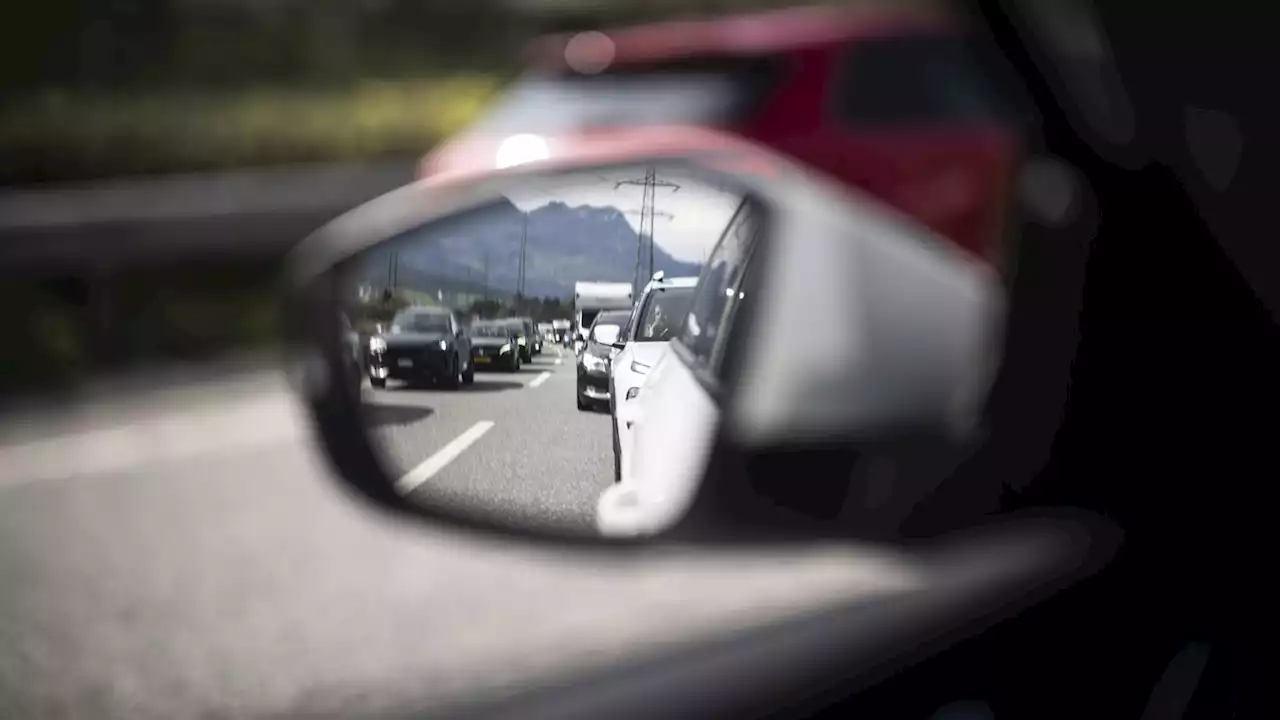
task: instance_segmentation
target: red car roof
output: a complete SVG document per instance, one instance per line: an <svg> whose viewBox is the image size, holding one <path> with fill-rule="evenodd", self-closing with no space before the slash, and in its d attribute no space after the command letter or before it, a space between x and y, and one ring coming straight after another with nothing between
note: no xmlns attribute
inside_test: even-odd
<svg viewBox="0 0 1280 720"><path fill-rule="evenodd" d="M869 6L862 8L801 8L692 21L673 21L601 31L614 43L614 63L644 63L690 56L753 56L785 53L809 46L839 43L855 38L923 32L950 32L956 28L949 16L937 10ZM566 45L576 34L559 34L539 38L528 50L528 62L539 67L564 67Z"/></svg>
<svg viewBox="0 0 1280 720"><path fill-rule="evenodd" d="M677 158L692 155L718 155L703 162L726 171L763 175L769 175L777 171L778 165L771 152L736 135L698 126L674 126L668 125L619 128L571 135L548 137L550 156L527 167L570 168L633 162L656 157ZM492 164L493 151L496 145L495 138L475 138L445 145L424 159L419 176L432 184L446 185L499 172ZM443 172L433 172L435 163L442 159L451 160Z"/></svg>

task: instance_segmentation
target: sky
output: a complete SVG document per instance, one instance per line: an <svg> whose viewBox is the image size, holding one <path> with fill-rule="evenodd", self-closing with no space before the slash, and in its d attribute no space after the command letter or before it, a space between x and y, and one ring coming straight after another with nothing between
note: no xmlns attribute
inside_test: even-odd
<svg viewBox="0 0 1280 720"><path fill-rule="evenodd" d="M727 189L714 188L705 182L670 173L663 173L659 167L656 179L681 185L677 191L659 186L655 194L657 215L655 223L654 236L657 245L679 261L701 263L710 252L740 201L741 195ZM613 206L625 211L636 210L626 216L633 229L639 229L643 187L639 185L627 185L615 189L616 182L625 179L643 180L645 170L642 166L632 169L566 176L563 182L531 188L526 192L508 194L509 199L522 210L530 211L555 201L561 201L571 206L588 205L599 207ZM665 218L660 213L668 213L674 217Z"/></svg>

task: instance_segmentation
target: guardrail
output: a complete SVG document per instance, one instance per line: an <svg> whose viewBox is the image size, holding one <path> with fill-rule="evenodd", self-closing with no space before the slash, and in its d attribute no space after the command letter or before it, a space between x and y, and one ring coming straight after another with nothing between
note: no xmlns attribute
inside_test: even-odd
<svg viewBox="0 0 1280 720"><path fill-rule="evenodd" d="M13 392L50 389L129 366L154 363L172 355L212 357L218 352L273 339L275 263L301 239L341 213L414 179L415 158L357 165L321 165L135 179L57 187L0 190L0 305L17 321L0 356L0 397ZM210 305L223 308L211 315Z"/></svg>
<svg viewBox="0 0 1280 720"><path fill-rule="evenodd" d="M0 190L0 265L11 271L16 267L87 268L205 254L275 257L329 220L359 204L414 180L416 157L361 164L299 166L121 180L44 188Z"/></svg>

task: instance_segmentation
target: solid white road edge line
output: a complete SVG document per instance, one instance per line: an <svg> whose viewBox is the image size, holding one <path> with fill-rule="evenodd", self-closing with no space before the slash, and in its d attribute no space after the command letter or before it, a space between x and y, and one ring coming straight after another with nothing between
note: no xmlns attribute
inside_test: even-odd
<svg viewBox="0 0 1280 720"><path fill-rule="evenodd" d="M403 495L407 495L439 472L493 427L496 423L487 420L478 422L400 478L396 484L396 490Z"/></svg>
<svg viewBox="0 0 1280 720"><path fill-rule="evenodd" d="M544 371L534 379L528 383L528 387L532 388L536 388L548 379L551 374L549 371Z"/></svg>

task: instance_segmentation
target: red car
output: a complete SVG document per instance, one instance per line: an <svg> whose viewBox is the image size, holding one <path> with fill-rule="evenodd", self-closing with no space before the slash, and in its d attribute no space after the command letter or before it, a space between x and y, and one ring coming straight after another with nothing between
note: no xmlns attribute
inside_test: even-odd
<svg viewBox="0 0 1280 720"><path fill-rule="evenodd" d="M422 176L487 171L504 165L500 143L513 137L547 143L628 128L716 127L773 148L880 198L923 221L963 248L998 266L1003 264L1002 222L1015 160L1021 151L1019 129L970 57L962 30L945 15L924 11L854 11L824 8L783 11L707 21L663 23L607 32L546 37L533 45L529 70L481 120L423 160Z"/></svg>

